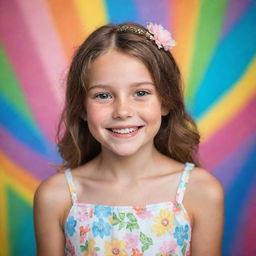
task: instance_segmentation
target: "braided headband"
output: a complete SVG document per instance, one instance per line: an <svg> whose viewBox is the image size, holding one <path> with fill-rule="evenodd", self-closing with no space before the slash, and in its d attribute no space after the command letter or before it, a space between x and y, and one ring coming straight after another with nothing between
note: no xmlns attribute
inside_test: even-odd
<svg viewBox="0 0 256 256"><path fill-rule="evenodd" d="M149 22L147 26L147 30L137 27L133 25L124 25L118 26L117 31L122 32L127 32L127 31L138 34L138 35L142 35L151 40L154 40L160 50L162 48L166 51L167 51L177 44L176 43L172 37L170 32L162 27L162 25L154 24L150 22Z"/></svg>

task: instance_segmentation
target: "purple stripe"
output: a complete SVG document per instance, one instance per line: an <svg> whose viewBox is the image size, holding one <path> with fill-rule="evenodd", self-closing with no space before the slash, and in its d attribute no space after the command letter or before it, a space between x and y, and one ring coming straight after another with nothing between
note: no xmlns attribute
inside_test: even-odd
<svg viewBox="0 0 256 256"><path fill-rule="evenodd" d="M252 0L230 0L228 4L227 10L226 13L225 20L222 33L222 37L223 37L229 32L232 27L236 22L243 14L252 2Z"/></svg>
<svg viewBox="0 0 256 256"><path fill-rule="evenodd" d="M146 26L147 22L151 22L155 23L160 24L165 28L169 30L170 28L170 15L169 17L170 9L170 1L166 0L159 1L157 0L150 0L152 1L144 0L136 0L135 3L138 9L138 16L142 25Z"/></svg>
<svg viewBox="0 0 256 256"><path fill-rule="evenodd" d="M40 180L42 180L56 172L56 170L48 165L48 160L40 156L31 150L23 144L22 144L16 140L6 131L1 127L0 128L1 148L4 152L5 155L13 161L17 165L21 168L25 169L30 175L35 177Z"/></svg>
<svg viewBox="0 0 256 256"><path fill-rule="evenodd" d="M221 162L230 154L235 150L249 137L255 132L256 122L256 118L251 118L256 115L256 98L251 100L245 108L238 113L236 117L204 143L200 147L199 153L205 168L211 169L215 168L216 164Z"/></svg>
<svg viewBox="0 0 256 256"><path fill-rule="evenodd" d="M5 22L0 22L0 34L4 48L21 85L22 89L32 113L36 121L50 140L54 141L56 120L57 122L60 110L60 106L53 93L49 88L50 81L48 80L44 69L34 46L34 42L29 33L20 11L13 1L6 0L2 0L1 5L2 10L1 15L1 19ZM48 56L50 61L51 56Z"/></svg>
<svg viewBox="0 0 256 256"><path fill-rule="evenodd" d="M254 139L255 141L255 135L251 135L253 136L249 136L245 141L244 140L240 146L235 148L234 152L233 152L229 155L210 172L220 180L225 188L227 192L232 184L235 176L236 178L239 173L240 173L244 163L255 144Z"/></svg>

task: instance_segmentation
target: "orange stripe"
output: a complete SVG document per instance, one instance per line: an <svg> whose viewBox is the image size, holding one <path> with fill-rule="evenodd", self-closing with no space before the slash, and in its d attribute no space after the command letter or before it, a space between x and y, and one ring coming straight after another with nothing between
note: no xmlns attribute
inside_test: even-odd
<svg viewBox="0 0 256 256"><path fill-rule="evenodd" d="M78 14L74 5L73 1L67 0L48 0L48 4L51 14L53 18L54 25L55 25L59 35L64 51L67 57L68 61L70 61L73 54L74 50L83 40L83 32L84 30L79 19Z"/></svg>
<svg viewBox="0 0 256 256"><path fill-rule="evenodd" d="M14 163L0 150L0 161L2 169L4 169L5 174L9 176L10 178L14 180L20 184L32 193L35 191L39 184L39 181L35 178L30 175L23 169L19 167Z"/></svg>
<svg viewBox="0 0 256 256"><path fill-rule="evenodd" d="M7 218L6 199L6 187L9 186L16 190L26 200L30 203L32 202L33 196L36 189L39 184L38 180L26 173L26 171L20 168L7 157L4 152L0 150L0 207L1 211L0 212L0 235L1 247L0 252L4 255L9 255L10 245L8 241L8 238L6 234L8 234Z"/></svg>
<svg viewBox="0 0 256 256"><path fill-rule="evenodd" d="M171 9L172 16L172 21L173 27L172 31L174 39L176 40L177 44L172 51L179 66L182 74L185 85L187 84L188 75L194 46L194 38L197 21L198 13L200 5L200 0L189 0L191 1L183 0L172 0L172 11Z"/></svg>

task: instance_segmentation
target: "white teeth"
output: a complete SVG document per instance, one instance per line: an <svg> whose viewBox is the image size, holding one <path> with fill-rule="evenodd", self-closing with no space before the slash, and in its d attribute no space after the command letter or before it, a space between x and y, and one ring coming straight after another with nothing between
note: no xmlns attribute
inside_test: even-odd
<svg viewBox="0 0 256 256"><path fill-rule="evenodd" d="M135 131L139 129L137 128L127 128L123 129L110 129L114 132L123 134L127 134Z"/></svg>

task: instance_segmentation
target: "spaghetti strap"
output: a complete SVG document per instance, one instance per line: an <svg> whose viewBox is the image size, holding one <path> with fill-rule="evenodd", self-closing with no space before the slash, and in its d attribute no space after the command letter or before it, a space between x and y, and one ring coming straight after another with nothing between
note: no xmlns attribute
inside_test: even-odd
<svg viewBox="0 0 256 256"><path fill-rule="evenodd" d="M179 183L177 190L176 196L176 200L178 203L182 203L182 202L185 192L188 182L190 175L192 170L195 165L194 163L186 162L184 168L184 169L181 175Z"/></svg>
<svg viewBox="0 0 256 256"><path fill-rule="evenodd" d="M72 202L73 204L78 203L77 196L75 190L75 188L72 175L71 172L71 170L70 169L66 169L65 172L65 174L69 188L71 194Z"/></svg>

